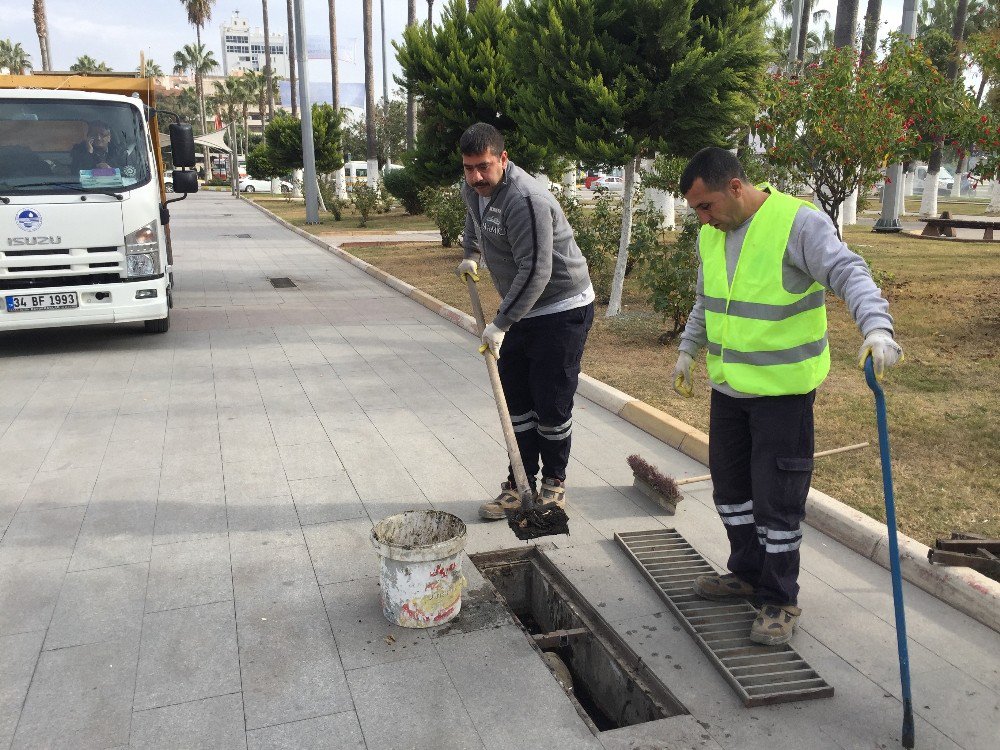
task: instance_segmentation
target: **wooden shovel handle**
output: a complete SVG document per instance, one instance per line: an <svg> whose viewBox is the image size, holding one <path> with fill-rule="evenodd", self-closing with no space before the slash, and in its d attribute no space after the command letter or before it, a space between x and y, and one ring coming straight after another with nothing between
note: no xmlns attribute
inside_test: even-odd
<svg viewBox="0 0 1000 750"><path fill-rule="evenodd" d="M517 489L523 503L530 507L532 499L526 474L524 470L499 374L496 359L488 348L484 356L507 448L509 458ZM478 331L481 336L486 325L481 303L476 284L470 274L464 274L467 284L477 324Z"/></svg>

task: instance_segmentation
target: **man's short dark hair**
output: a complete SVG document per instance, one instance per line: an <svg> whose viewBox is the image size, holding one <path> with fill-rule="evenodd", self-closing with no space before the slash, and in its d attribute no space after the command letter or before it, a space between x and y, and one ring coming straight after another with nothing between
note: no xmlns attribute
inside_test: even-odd
<svg viewBox="0 0 1000 750"><path fill-rule="evenodd" d="M718 147L706 147L695 154L684 169L679 182L679 190L682 195L686 194L691 188L696 179L701 178L706 187L711 190L722 190L734 177L746 182L746 175L740 162L732 152Z"/></svg>
<svg viewBox="0 0 1000 750"><path fill-rule="evenodd" d="M488 150L495 156L499 156L505 151L504 138L500 131L495 127L487 123L478 122L466 129L460 138L459 147L462 154L467 156L480 154Z"/></svg>

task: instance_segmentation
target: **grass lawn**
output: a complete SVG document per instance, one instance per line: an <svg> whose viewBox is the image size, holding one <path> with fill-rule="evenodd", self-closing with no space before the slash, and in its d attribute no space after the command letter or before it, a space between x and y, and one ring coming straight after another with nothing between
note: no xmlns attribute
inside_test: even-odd
<svg viewBox="0 0 1000 750"><path fill-rule="evenodd" d="M885 382L893 456L896 507L902 531L926 544L957 529L1000 537L1000 409L1000 369L995 342L1000 336L1000 245L928 241L852 228L846 233L849 244L863 250L876 267L894 273L899 287L891 293L891 309L907 360ZM817 451L867 441L871 448L818 459L813 486L880 520L885 520L873 399L854 358L862 340L840 300L828 297L832 374L820 389L816 404ZM676 346L656 343L664 326L646 304L642 290L627 283L622 315L608 320L599 309L584 358L584 371L707 432L710 395L702 361L696 370L696 396L684 400L670 389L669 375L676 357ZM471 313L465 288L451 272L461 256L461 249L419 244L346 248L371 263L454 306ZM485 310L496 309L499 301L490 283L482 285Z"/></svg>
<svg viewBox="0 0 1000 750"><path fill-rule="evenodd" d="M250 196L244 193L244 197L259 204L286 221L315 235L328 234L355 234L429 230L437 229L435 225L426 215L412 216L405 214L401 208L395 207L388 213L370 213L366 228L359 227L360 217L352 206L345 208L342 215L342 221L337 223L330 212L320 212L318 224L309 225L305 223L304 207L301 199L287 199L280 196L262 195L254 194Z"/></svg>

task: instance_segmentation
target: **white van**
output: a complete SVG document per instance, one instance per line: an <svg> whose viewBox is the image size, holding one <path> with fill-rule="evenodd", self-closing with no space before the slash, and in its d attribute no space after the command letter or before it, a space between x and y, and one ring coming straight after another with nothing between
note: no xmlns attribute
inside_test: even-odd
<svg viewBox="0 0 1000 750"><path fill-rule="evenodd" d="M946 168L941 166L938 176L938 193L950 193L954 184L954 177ZM927 173L927 165L920 164L915 167L913 189L915 194L922 194L924 187L924 183Z"/></svg>

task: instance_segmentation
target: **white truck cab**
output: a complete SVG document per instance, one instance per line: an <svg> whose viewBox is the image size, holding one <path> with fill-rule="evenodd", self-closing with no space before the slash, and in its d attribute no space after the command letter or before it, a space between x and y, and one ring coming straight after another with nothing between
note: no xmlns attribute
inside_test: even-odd
<svg viewBox="0 0 1000 750"><path fill-rule="evenodd" d="M48 88L50 76L16 77L32 87L8 88L0 75L0 330L143 321L148 332L164 332L168 329L171 298L171 262L158 133L147 121L148 106L139 93L129 96L99 91ZM108 82L95 78L91 88L108 88ZM137 88L143 79L131 79Z"/></svg>

